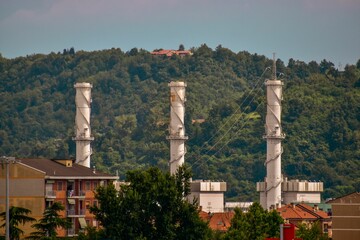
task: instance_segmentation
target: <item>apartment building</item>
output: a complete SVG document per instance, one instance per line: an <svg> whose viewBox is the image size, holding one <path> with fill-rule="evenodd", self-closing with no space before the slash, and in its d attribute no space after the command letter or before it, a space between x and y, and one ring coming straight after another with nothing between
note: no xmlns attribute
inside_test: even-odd
<svg viewBox="0 0 360 240"><path fill-rule="evenodd" d="M65 206L65 210L60 214L64 217L70 218L72 223L72 227L66 231L61 229L57 232L59 236L75 236L87 226L93 226L97 227L98 223L90 212L88 207L98 204L94 192L98 186L103 186L111 183L119 177L100 172L77 164L72 160L29 159L16 159L21 161L15 164L10 164L10 179L9 184L10 190L9 195L10 206L15 206L24 207L32 211L31 216L37 219L41 219L45 208L55 202L59 202ZM0 167L0 212L5 211L5 170ZM33 230L30 223L21 228L25 231L25 236L28 236ZM0 229L0 233L5 229Z"/></svg>
<svg viewBox="0 0 360 240"><path fill-rule="evenodd" d="M332 205L333 231L333 240L340 240L344 239L349 240L356 240L360 239L360 192L355 192L326 202Z"/></svg>

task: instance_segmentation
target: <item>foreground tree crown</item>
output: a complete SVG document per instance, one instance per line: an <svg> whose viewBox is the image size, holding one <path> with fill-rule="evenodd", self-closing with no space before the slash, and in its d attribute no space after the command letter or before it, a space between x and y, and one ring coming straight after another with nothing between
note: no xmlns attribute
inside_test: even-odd
<svg viewBox="0 0 360 240"><path fill-rule="evenodd" d="M24 231L18 226L20 225L24 225L28 223L36 221L37 220L27 215L31 214L31 210L21 207L11 206L9 209L9 235L10 239L14 240L18 240L24 233ZM4 222L0 227L5 229L6 225L6 212L2 212L1 211L0 216Z"/></svg>
<svg viewBox="0 0 360 240"><path fill-rule="evenodd" d="M189 186L190 172L183 167L180 168L175 176L163 172L157 168L152 167L147 170L138 170L128 172L126 179L127 184L122 185L118 192L112 184L107 186L99 187L96 193L96 197L99 201L99 207L95 206L90 209L95 215L96 219L100 221L104 231L105 237L113 239L201 239L208 239L210 231L206 223L201 220L198 213L198 205L195 203L189 203L185 198L189 193Z"/></svg>

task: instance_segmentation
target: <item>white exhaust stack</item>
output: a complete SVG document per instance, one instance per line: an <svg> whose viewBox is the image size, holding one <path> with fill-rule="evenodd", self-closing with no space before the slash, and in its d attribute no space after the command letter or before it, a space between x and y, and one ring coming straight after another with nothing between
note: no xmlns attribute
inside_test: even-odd
<svg viewBox="0 0 360 240"><path fill-rule="evenodd" d="M183 165L184 161L184 156L186 152L185 141L189 138L185 134L184 118L185 112L185 100L186 102L185 93L186 83L182 82L171 82L167 85L170 87L170 110L171 110L169 131L170 135L166 138L170 141L170 163L169 161L170 169L170 174L175 174L179 166Z"/></svg>
<svg viewBox="0 0 360 240"><path fill-rule="evenodd" d="M83 166L90 168L90 156L92 152L90 144L94 139L91 135L90 120L91 107L90 109L91 101L91 94L92 84L88 83L77 83L73 86L76 90L76 96L75 100L76 104L76 120L75 118L76 135L73 139L76 143L76 163Z"/></svg>
<svg viewBox="0 0 360 240"><path fill-rule="evenodd" d="M281 141L286 136L282 133L281 120L281 112L282 90L283 83L281 80L277 80L276 75L276 64L275 53L273 59L274 64L273 69L274 76L272 80L267 79L265 82L267 95L267 109L265 131L265 138L267 142L267 150L266 163L265 161L267 176L266 174L265 184L266 188L265 192L266 204L266 209L276 208L281 207L281 185L282 181L281 166L281 158L282 152Z"/></svg>

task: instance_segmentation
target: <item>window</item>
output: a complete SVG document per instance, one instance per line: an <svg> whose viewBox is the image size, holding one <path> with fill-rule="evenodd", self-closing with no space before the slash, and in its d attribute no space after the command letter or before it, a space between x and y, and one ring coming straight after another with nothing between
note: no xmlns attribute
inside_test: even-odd
<svg viewBox="0 0 360 240"><path fill-rule="evenodd" d="M93 220L92 225L94 227L98 227L97 221L95 220Z"/></svg>
<svg viewBox="0 0 360 240"><path fill-rule="evenodd" d="M93 190L96 190L98 186L98 182L96 181L94 181L93 184Z"/></svg>
<svg viewBox="0 0 360 240"><path fill-rule="evenodd" d="M85 184L85 189L86 191L91 190L91 182L90 181L86 181Z"/></svg>
<svg viewBox="0 0 360 240"><path fill-rule="evenodd" d="M63 182L62 181L58 181L57 184L57 189L58 191L62 191L63 189Z"/></svg>
<svg viewBox="0 0 360 240"><path fill-rule="evenodd" d="M53 203L53 199L49 200L46 200L45 205L46 209L47 208L51 207Z"/></svg>
<svg viewBox="0 0 360 240"><path fill-rule="evenodd" d="M89 209L90 207L90 202L91 201L87 200L85 202L86 209Z"/></svg>
<svg viewBox="0 0 360 240"><path fill-rule="evenodd" d="M93 206L98 207L98 201L96 200L93 201Z"/></svg>

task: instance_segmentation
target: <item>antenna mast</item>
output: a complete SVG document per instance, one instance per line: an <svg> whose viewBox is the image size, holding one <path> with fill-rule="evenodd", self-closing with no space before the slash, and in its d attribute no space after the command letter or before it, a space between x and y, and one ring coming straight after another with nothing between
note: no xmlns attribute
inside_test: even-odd
<svg viewBox="0 0 360 240"><path fill-rule="evenodd" d="M276 80L276 53L273 53L273 68L274 80Z"/></svg>

